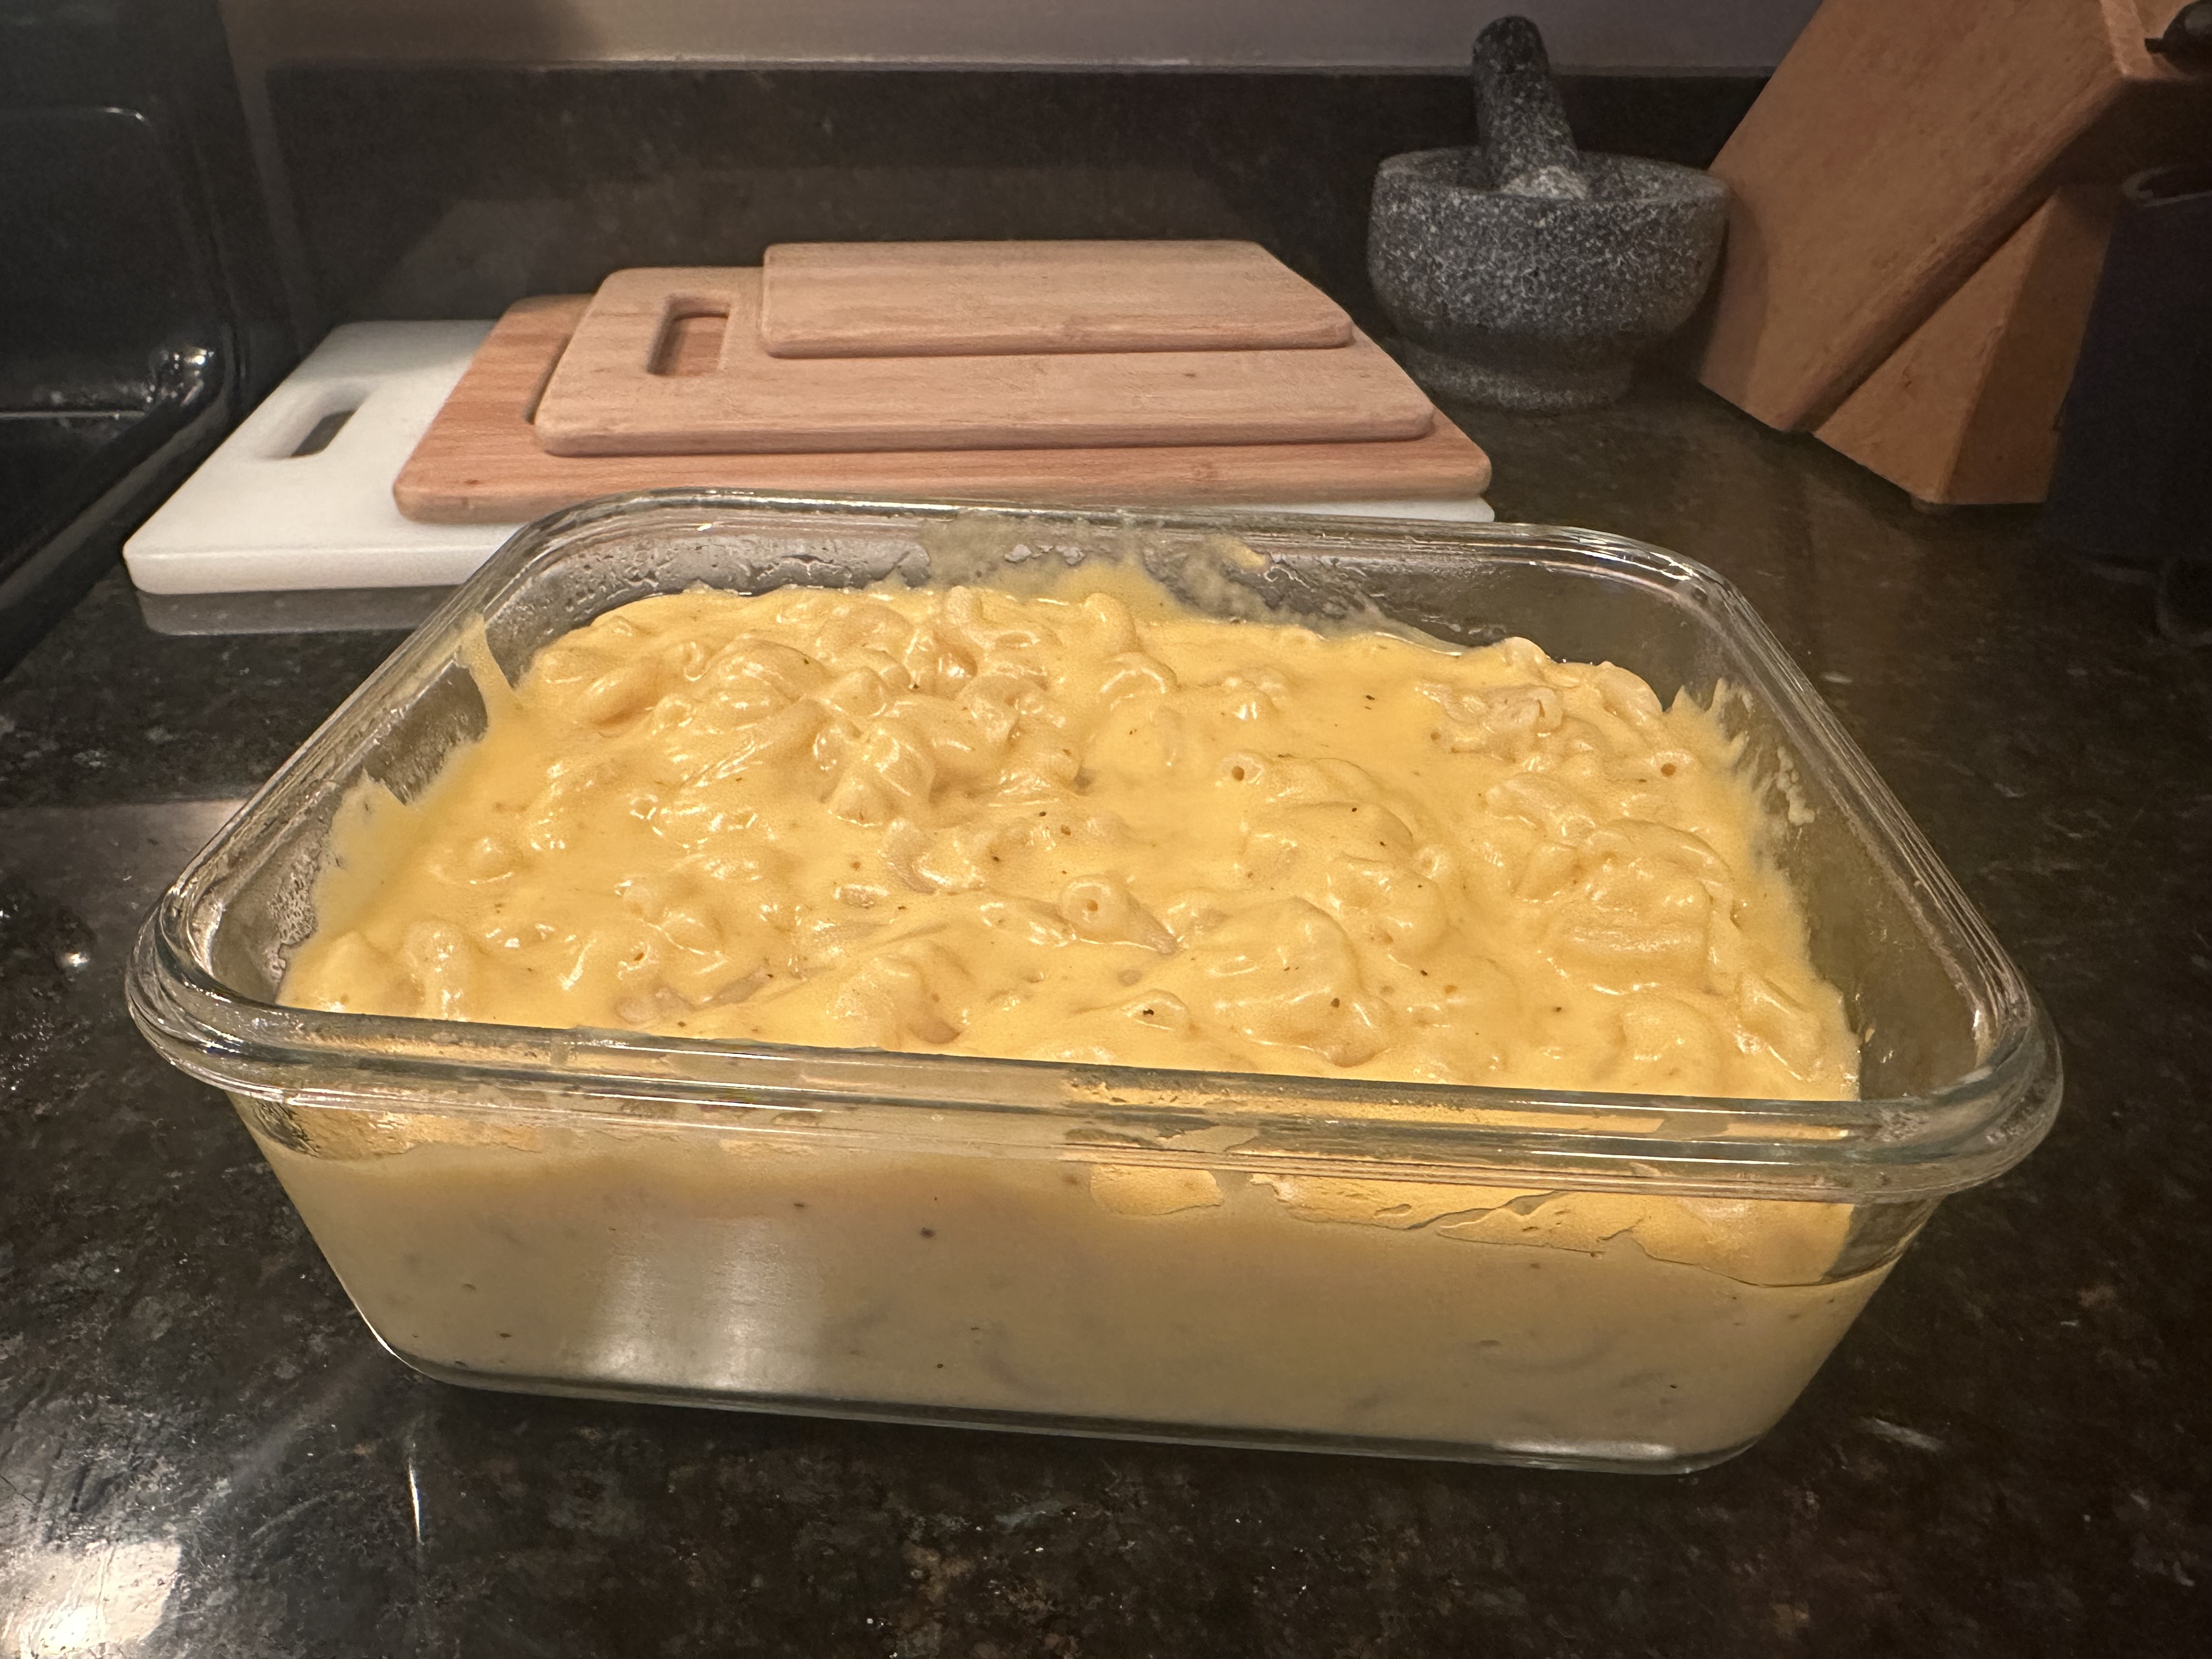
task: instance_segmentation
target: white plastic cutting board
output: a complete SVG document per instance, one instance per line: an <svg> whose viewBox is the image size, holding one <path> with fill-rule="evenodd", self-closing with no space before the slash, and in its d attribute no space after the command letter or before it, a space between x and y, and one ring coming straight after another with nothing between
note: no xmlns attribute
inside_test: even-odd
<svg viewBox="0 0 2212 1659"><path fill-rule="evenodd" d="M402 518L391 493L399 471L491 325L487 322L387 322L346 325L333 331L125 544L125 560L133 582L148 594L194 594L453 586L465 579L520 526L513 525L430 525ZM1486 523L1495 515L1480 496L1460 500L1279 504L1275 510ZM294 453L327 416L352 411L326 447L311 455Z"/></svg>
<svg viewBox="0 0 2212 1659"><path fill-rule="evenodd" d="M125 544L124 556L133 583L149 593L193 593L313 589L452 586L465 580L515 526L423 525L401 517L392 498L392 481L490 327L488 322L353 323L334 330ZM352 413L325 448L307 456L293 453L325 416L350 410Z"/></svg>

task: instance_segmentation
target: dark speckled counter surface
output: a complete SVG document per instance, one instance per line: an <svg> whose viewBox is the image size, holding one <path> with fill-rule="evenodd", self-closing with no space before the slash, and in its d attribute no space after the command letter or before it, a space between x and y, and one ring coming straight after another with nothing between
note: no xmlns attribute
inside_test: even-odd
<svg viewBox="0 0 2212 1659"><path fill-rule="evenodd" d="M2046 999L2066 1045L2069 1103L2049 1143L2014 1175L1946 1205L1796 1408L1766 1442L1722 1468L1674 1480L1569 1474L902 1429L469 1393L413 1376L373 1343L222 1100L159 1062L123 1012L119 969L137 915L190 853L392 646L393 634L176 639L149 632L120 576L106 579L0 687L0 1652L167 1656L783 1654L890 1656L2087 1654L2184 1655L2212 1650L2212 664L2160 639L2147 593L2035 545L2023 513L1926 516L1808 441L1772 435L1698 392L1660 383L1613 411L1559 421L1470 419L1497 459L1501 514L1626 532L1711 562L1741 585L1843 717Z"/></svg>

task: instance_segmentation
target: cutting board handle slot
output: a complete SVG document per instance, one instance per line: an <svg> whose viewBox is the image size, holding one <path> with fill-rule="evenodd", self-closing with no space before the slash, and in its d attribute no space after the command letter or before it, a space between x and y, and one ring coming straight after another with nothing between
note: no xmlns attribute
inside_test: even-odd
<svg viewBox="0 0 2212 1659"><path fill-rule="evenodd" d="M326 450L356 411L349 409L341 409L326 414L317 421L291 453L291 458L301 458L319 454Z"/></svg>
<svg viewBox="0 0 2212 1659"><path fill-rule="evenodd" d="M672 300L655 341L648 368L651 374L662 377L704 375L714 372L720 364L729 322L727 305L678 296Z"/></svg>
<svg viewBox="0 0 2212 1659"><path fill-rule="evenodd" d="M350 418L361 410L375 388L370 385L351 382L328 382L295 389L285 385L273 392L259 413L264 437L254 447L258 459L271 461L312 458L325 452Z"/></svg>

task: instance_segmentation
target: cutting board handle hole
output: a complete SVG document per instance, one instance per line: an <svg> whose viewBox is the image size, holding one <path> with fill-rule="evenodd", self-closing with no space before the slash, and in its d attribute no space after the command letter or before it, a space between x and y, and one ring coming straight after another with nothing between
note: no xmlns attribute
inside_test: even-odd
<svg viewBox="0 0 2212 1659"><path fill-rule="evenodd" d="M316 420L289 453L289 458L302 458L319 454L327 448L356 411L350 407L325 413Z"/></svg>
<svg viewBox="0 0 2212 1659"><path fill-rule="evenodd" d="M343 381L322 380L297 387L289 381L276 390L250 419L254 430L245 441L257 459L275 462L315 457L328 450L351 418L373 399L376 386L356 379Z"/></svg>
<svg viewBox="0 0 2212 1659"><path fill-rule="evenodd" d="M666 316L655 345L648 371L653 375L665 377L705 375L714 372L719 366L729 320L727 309L715 310L678 303Z"/></svg>

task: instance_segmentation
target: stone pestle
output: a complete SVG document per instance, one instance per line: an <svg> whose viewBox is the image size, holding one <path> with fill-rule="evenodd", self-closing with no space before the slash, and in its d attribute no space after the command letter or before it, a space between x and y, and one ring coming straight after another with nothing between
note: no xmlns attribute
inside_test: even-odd
<svg viewBox="0 0 2212 1659"><path fill-rule="evenodd" d="M1577 200L1589 198L1591 187L1550 69L1540 32L1530 20L1518 15L1498 19L1483 30L1474 45L1471 71L1480 142L1497 189L1513 195Z"/></svg>

